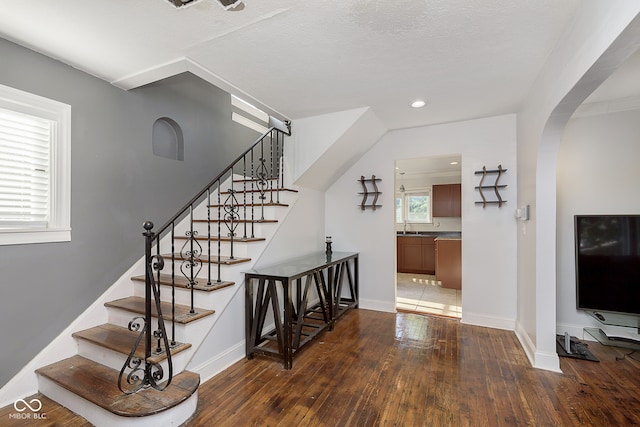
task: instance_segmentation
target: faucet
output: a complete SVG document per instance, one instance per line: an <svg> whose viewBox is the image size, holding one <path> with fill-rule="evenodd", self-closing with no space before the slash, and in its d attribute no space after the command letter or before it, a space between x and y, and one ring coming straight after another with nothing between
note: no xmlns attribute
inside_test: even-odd
<svg viewBox="0 0 640 427"><path fill-rule="evenodd" d="M405 218L404 223L403 230L403 234L406 234L407 232L407 221Z"/></svg>

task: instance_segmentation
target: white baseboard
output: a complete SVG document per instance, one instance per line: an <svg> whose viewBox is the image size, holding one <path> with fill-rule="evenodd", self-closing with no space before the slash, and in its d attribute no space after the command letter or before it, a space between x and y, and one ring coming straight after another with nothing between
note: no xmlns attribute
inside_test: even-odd
<svg viewBox="0 0 640 427"><path fill-rule="evenodd" d="M365 299L359 299L359 305L358 303L359 308L372 310L377 311L395 313L396 309L395 301L385 301Z"/></svg>
<svg viewBox="0 0 640 427"><path fill-rule="evenodd" d="M245 341L244 339L211 359L197 366L186 368L189 370L200 375L202 383L210 379L240 360L245 357Z"/></svg>
<svg viewBox="0 0 640 427"><path fill-rule="evenodd" d="M514 331L516 324L515 319L502 318L484 315L485 314L471 313L463 311L462 316L461 323L470 325L486 327L496 329L500 329L505 330Z"/></svg>
<svg viewBox="0 0 640 427"><path fill-rule="evenodd" d="M539 351L535 353L535 362L534 367L539 369L546 370L554 372L562 373L559 362L559 357L556 352L552 353L540 352Z"/></svg>
<svg viewBox="0 0 640 427"><path fill-rule="evenodd" d="M535 365L535 345L524 328L521 323L517 322L515 330L516 335L532 367Z"/></svg>
<svg viewBox="0 0 640 427"><path fill-rule="evenodd" d="M559 358L557 353L538 352L536 346L524 328L520 323L517 323L515 332L517 337L520 342L531 365L536 368L556 372L562 372L559 363Z"/></svg>

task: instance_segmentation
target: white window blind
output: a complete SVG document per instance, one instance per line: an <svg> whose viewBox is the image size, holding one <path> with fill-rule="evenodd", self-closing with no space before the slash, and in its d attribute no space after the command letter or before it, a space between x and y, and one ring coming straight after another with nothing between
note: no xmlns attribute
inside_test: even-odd
<svg viewBox="0 0 640 427"><path fill-rule="evenodd" d="M50 179L50 163L52 139L52 128L55 124L50 120L0 108L0 228L19 228L32 227L45 228L49 219Z"/></svg>

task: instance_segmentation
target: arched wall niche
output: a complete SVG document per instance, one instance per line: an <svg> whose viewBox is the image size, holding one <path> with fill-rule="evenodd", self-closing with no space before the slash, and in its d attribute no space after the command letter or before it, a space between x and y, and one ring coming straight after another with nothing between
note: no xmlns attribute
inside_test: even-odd
<svg viewBox="0 0 640 427"><path fill-rule="evenodd" d="M165 158L182 161L184 160L184 139L182 130L179 124L174 120L168 117L160 117L154 123L152 129L152 149L154 155Z"/></svg>

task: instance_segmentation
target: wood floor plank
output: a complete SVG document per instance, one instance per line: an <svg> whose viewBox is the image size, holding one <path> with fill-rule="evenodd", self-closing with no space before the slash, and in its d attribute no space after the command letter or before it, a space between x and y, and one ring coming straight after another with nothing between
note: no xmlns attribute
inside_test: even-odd
<svg viewBox="0 0 640 427"><path fill-rule="evenodd" d="M563 374L533 369L513 332L465 325L456 320L425 315L384 313L358 309L349 312L337 322L334 331L328 331L298 355L291 370L284 370L280 362L263 356L240 361L200 386L198 412L185 426L347 426L621 426L640 425L640 355L632 355L619 362L616 357L626 354L621 350L589 342L589 350L600 359L599 363L566 358L559 360Z"/></svg>

